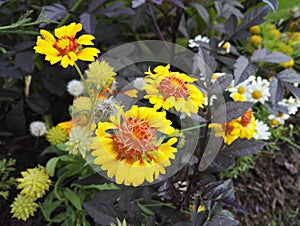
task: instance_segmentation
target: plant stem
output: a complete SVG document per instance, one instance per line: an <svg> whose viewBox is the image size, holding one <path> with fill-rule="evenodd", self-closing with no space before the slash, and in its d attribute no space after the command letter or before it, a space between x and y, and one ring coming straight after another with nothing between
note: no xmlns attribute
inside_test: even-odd
<svg viewBox="0 0 300 226"><path fill-rule="evenodd" d="M199 125L191 127L184 129L181 130L181 132L184 132L196 129L201 128L207 126L203 124L201 125Z"/></svg>
<svg viewBox="0 0 300 226"><path fill-rule="evenodd" d="M150 3L147 3L147 7L150 14L150 16L157 32L159 36L159 37L162 41L166 41L162 34L162 33L158 25L155 17L154 14L153 10Z"/></svg>

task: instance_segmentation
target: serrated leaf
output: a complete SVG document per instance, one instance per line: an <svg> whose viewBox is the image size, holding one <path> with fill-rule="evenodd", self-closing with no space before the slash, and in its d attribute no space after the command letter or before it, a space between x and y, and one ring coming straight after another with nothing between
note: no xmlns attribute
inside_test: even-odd
<svg viewBox="0 0 300 226"><path fill-rule="evenodd" d="M233 79L233 76L230 74L225 74L225 75L218 77L215 82L214 82L210 91L210 93L220 93L220 92L225 90L231 83Z"/></svg>
<svg viewBox="0 0 300 226"><path fill-rule="evenodd" d="M290 61L291 58L283 53L281 52L275 52L269 53L269 50L265 48L261 49L258 49L254 51L251 57L251 61L254 62L261 62L278 63L286 62Z"/></svg>
<svg viewBox="0 0 300 226"><path fill-rule="evenodd" d="M242 21L242 22L236 30L237 31L233 34L232 39L239 39L247 37L247 36L251 34L248 32L249 28L255 25L258 25L264 22L264 17L268 14L270 10L269 6L265 6L254 9L247 14L246 15Z"/></svg>
<svg viewBox="0 0 300 226"><path fill-rule="evenodd" d="M86 32L90 34L94 34L95 33L96 25L97 21L96 23L96 16L94 14L88 13L82 13L80 16L80 23L82 24L83 28Z"/></svg>
<svg viewBox="0 0 300 226"><path fill-rule="evenodd" d="M237 23L238 21L236 16L232 14L225 22L224 25L225 35L226 33L229 38L233 35L233 34L237 26Z"/></svg>
<svg viewBox="0 0 300 226"><path fill-rule="evenodd" d="M56 166L58 161L59 161L59 157L54 157L49 160L48 161L46 165L46 168L49 173L49 174L52 178L54 175Z"/></svg>
<svg viewBox="0 0 300 226"><path fill-rule="evenodd" d="M101 6L106 2L108 1L106 0L94 0L89 4L88 8L88 12L90 12L90 13L94 11Z"/></svg>
<svg viewBox="0 0 300 226"><path fill-rule="evenodd" d="M213 162L211 164L208 169L209 172L223 172L227 171L234 166L235 162L235 161L232 157L227 155L223 155L222 153L219 153L215 158Z"/></svg>
<svg viewBox="0 0 300 226"><path fill-rule="evenodd" d="M234 65L234 72L235 86L249 78L257 69L257 67L249 61L246 57L242 56L240 56L236 61L236 62Z"/></svg>
<svg viewBox="0 0 300 226"><path fill-rule="evenodd" d="M208 25L210 20L209 15L209 14L206 8L203 7L203 6L196 2L192 2L191 4L190 2L190 6L191 6L196 9L196 10L198 13L202 18L207 25Z"/></svg>
<svg viewBox="0 0 300 226"><path fill-rule="evenodd" d="M213 117L213 122L220 123L225 122L229 122L243 115L248 109L252 107L253 104L254 103L245 101L246 102L236 101L230 101L225 104L219 106L215 112L215 114ZM224 116L224 109L226 109L226 116Z"/></svg>
<svg viewBox="0 0 300 226"><path fill-rule="evenodd" d="M50 5L42 6L42 10L41 17L44 19L52 21L58 21L62 19L68 12L68 11L65 6L61 4L56 3L51 6ZM44 26L45 26L45 24L41 25Z"/></svg>
<svg viewBox="0 0 300 226"><path fill-rule="evenodd" d="M23 71L29 73L33 72L34 67L33 54L31 51L23 51L25 52L20 52L16 54L15 59L15 63L16 67L20 68Z"/></svg>
<svg viewBox="0 0 300 226"><path fill-rule="evenodd" d="M64 190L64 194L65 196L72 204L77 210L82 210L81 201L79 197L75 192L68 188L65 188Z"/></svg>
<svg viewBox="0 0 300 226"><path fill-rule="evenodd" d="M202 73L205 78L205 79L210 80L212 80L211 79L213 72L215 72L217 64L214 57L210 56L208 52L201 47L199 46L197 55L196 53L193 60L193 74L198 74L199 72Z"/></svg>
<svg viewBox="0 0 300 226"><path fill-rule="evenodd" d="M253 140L243 139L237 139L229 146L222 150L222 154L240 156L244 156L248 155L255 154L265 146L265 142Z"/></svg>
<svg viewBox="0 0 300 226"><path fill-rule="evenodd" d="M280 72L275 76L282 81L286 82L295 83L300 83L300 74L299 74L296 72L292 71L288 69L284 70Z"/></svg>
<svg viewBox="0 0 300 226"><path fill-rule="evenodd" d="M294 87L294 86L287 83L284 83L284 85L296 98L300 100L300 88L298 87Z"/></svg>
<svg viewBox="0 0 300 226"><path fill-rule="evenodd" d="M276 12L278 7L278 1L276 0L263 0L263 2L267 3L271 8L273 11L274 12Z"/></svg>
<svg viewBox="0 0 300 226"><path fill-rule="evenodd" d="M282 84L280 80L273 76L270 83L269 88L270 96L270 100L272 104L272 105L276 105L279 101L283 99L284 93L284 89Z"/></svg>

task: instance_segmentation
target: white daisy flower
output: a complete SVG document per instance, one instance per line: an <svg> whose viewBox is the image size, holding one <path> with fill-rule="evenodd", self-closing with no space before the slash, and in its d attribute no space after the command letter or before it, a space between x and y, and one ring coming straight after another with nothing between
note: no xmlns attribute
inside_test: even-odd
<svg viewBox="0 0 300 226"><path fill-rule="evenodd" d="M267 80L260 77L257 77L256 80L252 80L249 85L248 88L249 88L248 91L250 92L246 92L245 95L246 100L256 103L259 102L263 104L268 100L270 96L269 87L270 82Z"/></svg>
<svg viewBox="0 0 300 226"><path fill-rule="evenodd" d="M142 87L146 84L143 77L138 77L140 78L136 78L133 82L133 86L138 90L142 90Z"/></svg>
<svg viewBox="0 0 300 226"><path fill-rule="evenodd" d="M31 134L32 135L37 137L42 136L47 132L47 128L45 123L41 121L34 121L33 123L32 121L29 127L29 130Z"/></svg>
<svg viewBox="0 0 300 226"><path fill-rule="evenodd" d="M197 35L194 39L190 39L189 42L188 46L191 48L198 47L199 47L199 42L209 43L210 42L209 38L205 36Z"/></svg>
<svg viewBox="0 0 300 226"><path fill-rule="evenodd" d="M268 116L268 118L270 121L272 127L276 127L280 125L282 125L286 122L284 121L290 117L290 115L288 114L284 114L286 113L279 112L279 114L277 116L272 114Z"/></svg>
<svg viewBox="0 0 300 226"><path fill-rule="evenodd" d="M298 109L300 106L300 102L297 98L293 98L292 96L290 97L288 98L290 99L284 99L279 102L279 104L280 104L287 107L288 111L288 113L292 115L297 113Z"/></svg>
<svg viewBox="0 0 300 226"><path fill-rule="evenodd" d="M74 79L74 80L69 81L67 85L67 90L69 93L70 94L76 97L82 94L82 93L84 89L83 85L81 81L77 80Z"/></svg>
<svg viewBox="0 0 300 226"><path fill-rule="evenodd" d="M256 120L256 133L254 135L254 139L263 140L268 140L270 138L271 134L269 131L269 129L268 125L267 125L261 121L257 119Z"/></svg>
<svg viewBox="0 0 300 226"><path fill-rule="evenodd" d="M230 96L231 97L236 101L246 101L245 95L250 92L249 89L249 80L246 80L242 82L235 86L234 85L234 80L233 82L229 87L227 90L231 93Z"/></svg>

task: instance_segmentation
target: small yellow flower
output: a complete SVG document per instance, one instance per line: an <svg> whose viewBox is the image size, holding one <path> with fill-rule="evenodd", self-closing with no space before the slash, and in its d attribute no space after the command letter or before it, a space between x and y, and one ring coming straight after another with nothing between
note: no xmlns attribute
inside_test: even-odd
<svg viewBox="0 0 300 226"><path fill-rule="evenodd" d="M268 32L268 38L273 39L279 39L281 36L281 32L277 29L273 29L269 31Z"/></svg>
<svg viewBox="0 0 300 226"><path fill-rule="evenodd" d="M68 136L68 131L60 127L56 126L54 127L53 127L49 130L48 130L46 134L46 138L50 143L51 145L55 145L60 144L65 142Z"/></svg>
<svg viewBox="0 0 300 226"><path fill-rule="evenodd" d="M95 156L94 164L101 165L101 169L107 171L107 176L111 178L115 177L116 183L128 185L138 186L146 180L151 183L161 174L165 174L165 168L171 164L170 160L175 158L174 153L178 150L171 146L177 142L177 138L173 137L166 141L160 137L162 134L171 135L175 130L171 125L171 121L166 119L166 112L157 112L155 109L147 107L139 107L134 105L132 108L125 112L119 106L117 115L110 118L111 122L99 122L96 132L96 136L93 140L91 147L93 149L92 156Z"/></svg>
<svg viewBox="0 0 300 226"><path fill-rule="evenodd" d="M36 199L31 198L26 196L18 195L13 202L10 207L11 207L11 213L13 213L13 218L17 218L18 220L22 219L20 220L26 221L30 216L34 216L34 211L35 213L37 206L38 208L38 204L33 201Z"/></svg>
<svg viewBox="0 0 300 226"><path fill-rule="evenodd" d="M262 43L262 39L261 36L257 35L252 35L250 38L250 42L254 45L260 47Z"/></svg>
<svg viewBox="0 0 300 226"><path fill-rule="evenodd" d="M75 156L80 155L84 158L85 158L86 154L90 149L91 139L92 134L91 131L87 130L86 128L82 128L78 126L71 129L68 140L65 144L69 153L70 154Z"/></svg>
<svg viewBox="0 0 300 226"><path fill-rule="evenodd" d="M21 172L22 178L18 178L15 180L21 184L18 185L18 189L22 189L23 190L19 193L22 195L35 199L40 198L44 196L46 191L50 189L49 188L51 181L49 178L49 174L47 170L43 167L36 167L34 168L28 169L25 171Z"/></svg>
<svg viewBox="0 0 300 226"><path fill-rule="evenodd" d="M250 31L251 34L258 35L261 33L261 28L257 25L250 27L249 31Z"/></svg>
<svg viewBox="0 0 300 226"><path fill-rule="evenodd" d="M198 113L199 107L203 108L205 101L205 96L195 85L191 84L193 82L197 80L182 73L169 71L170 65L164 66L159 66L154 69L155 75L149 70L145 74L149 75L144 78L145 84L142 89L146 91L147 95L146 94L144 98L149 99L150 104L154 104L154 108L157 109L162 108L166 110L174 107L178 111L185 113L189 116L193 113Z"/></svg>
<svg viewBox="0 0 300 226"><path fill-rule="evenodd" d="M292 57L291 60L287 62L280 63L280 66L287 68L295 66L294 65L294 60Z"/></svg>
<svg viewBox="0 0 300 226"><path fill-rule="evenodd" d="M88 112L90 112L92 109L92 102L91 98L83 96L79 97L75 99L74 98L73 105L73 112L74 114L87 111Z"/></svg>
<svg viewBox="0 0 300 226"><path fill-rule="evenodd" d="M265 28L266 28L267 32L268 31L276 29L276 26L273 24L267 24Z"/></svg>
<svg viewBox="0 0 300 226"><path fill-rule="evenodd" d="M55 37L49 32L43 29L40 31L41 35L37 37L37 41L34 50L38 53L46 55L45 60L50 61L51 64L54 64L60 61L62 66L65 68L69 66L69 65L73 66L77 60L90 61L94 61L94 58L97 57L100 52L97 48L91 47L84 48L83 46L85 45L89 46L94 45L92 41L94 39L94 36L87 34L81 35L77 40L76 34L82 30L82 24L71 23L71 24L63 26L54 30Z"/></svg>

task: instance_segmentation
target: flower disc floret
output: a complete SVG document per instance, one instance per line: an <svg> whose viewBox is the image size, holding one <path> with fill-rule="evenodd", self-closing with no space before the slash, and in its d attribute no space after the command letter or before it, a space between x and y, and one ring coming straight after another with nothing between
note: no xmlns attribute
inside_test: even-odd
<svg viewBox="0 0 300 226"><path fill-rule="evenodd" d="M188 76L184 73L174 72L169 71L170 65L166 66L159 66L154 69L154 74L149 70L144 74L148 74L145 79L146 85L144 85L142 89L146 91L147 95L146 94L144 98L149 99L150 104L154 104L154 108L157 109L162 108L166 110L174 107L178 111L185 113L189 116L193 113L197 113L199 108L199 107L203 108L205 103L205 95L194 85L190 83L196 81L196 79Z"/></svg>
<svg viewBox="0 0 300 226"><path fill-rule="evenodd" d="M31 198L26 196L18 195L13 202L10 207L11 207L11 213L14 215L11 217L16 218L18 218L16 219L26 221L30 216L34 216L34 211L35 213L37 206L38 208L38 204L33 201L36 199Z"/></svg>
<svg viewBox="0 0 300 226"><path fill-rule="evenodd" d="M55 145L60 144L66 141L68 134L67 130L64 129L58 126L54 126L56 127L52 127L46 134L46 138L50 143L51 145Z"/></svg>
<svg viewBox="0 0 300 226"><path fill-rule="evenodd" d="M97 48L91 47L82 47L85 45L89 46L94 45L92 41L94 39L94 36L88 34L82 35L77 39L76 34L82 30L82 24L78 23L71 23L71 24L63 26L54 30L55 37L49 32L45 30L40 31L41 36L38 35L36 45L34 49L36 52L41 54L46 55L45 60L50 61L51 64L54 64L60 61L62 66L65 68L69 66L69 65L73 66L77 60L90 61L94 61L94 58L97 57L100 52Z"/></svg>
<svg viewBox="0 0 300 226"><path fill-rule="evenodd" d="M116 116L111 116L110 122L99 122L95 137L91 146L93 150L92 155L95 156L94 164L101 165L101 170L107 170L107 176L111 178L115 177L117 184L125 183L125 185L130 185L137 186L143 183L145 180L151 183L158 178L159 174L165 174L165 168L171 164L169 160L175 158L174 153L178 150L171 146L177 142L177 138L171 138L165 142L161 138L162 135L171 135L175 130L171 125L171 121L166 119L166 112L157 112L154 108L133 106L126 113L118 106L118 112ZM107 133L107 130L112 131Z"/></svg>
<svg viewBox="0 0 300 226"><path fill-rule="evenodd" d="M49 178L49 174L47 170L43 167L37 167L35 168L28 169L25 171L21 172L22 178L18 178L16 182L19 182L18 189L22 189L20 193L22 195L36 199L44 196L46 191L50 189L49 188L51 181Z"/></svg>

